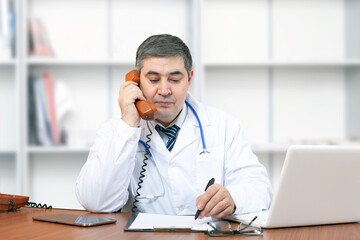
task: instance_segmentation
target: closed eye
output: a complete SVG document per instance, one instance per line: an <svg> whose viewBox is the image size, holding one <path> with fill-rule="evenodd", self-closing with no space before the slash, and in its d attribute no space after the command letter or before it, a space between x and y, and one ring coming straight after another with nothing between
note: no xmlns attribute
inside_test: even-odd
<svg viewBox="0 0 360 240"><path fill-rule="evenodd" d="M159 82L159 79L150 79L151 84L152 83L156 83Z"/></svg>
<svg viewBox="0 0 360 240"><path fill-rule="evenodd" d="M170 81L175 82L179 82L181 80L179 79L170 79Z"/></svg>

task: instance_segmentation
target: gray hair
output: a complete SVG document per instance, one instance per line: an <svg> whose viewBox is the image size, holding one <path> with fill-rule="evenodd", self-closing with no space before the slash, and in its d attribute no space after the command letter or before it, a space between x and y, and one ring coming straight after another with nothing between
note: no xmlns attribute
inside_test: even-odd
<svg viewBox="0 0 360 240"><path fill-rule="evenodd" d="M135 66L139 73L144 63L144 59L148 57L168 57L179 56L183 57L185 69L187 70L188 76L190 76L190 72L192 69L192 59L190 51L186 44L178 37L167 34L161 34L157 35L153 35L148 38L138 47L136 55L136 62Z"/></svg>

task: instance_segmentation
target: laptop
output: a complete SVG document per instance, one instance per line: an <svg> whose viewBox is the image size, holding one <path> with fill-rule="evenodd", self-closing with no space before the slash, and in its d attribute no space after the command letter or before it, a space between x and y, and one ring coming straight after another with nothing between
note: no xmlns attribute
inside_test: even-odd
<svg viewBox="0 0 360 240"><path fill-rule="evenodd" d="M255 216L259 217L255 220L262 228L274 228L315 225L331 224L351 222L360 222L360 146L313 146L306 145L302 146L292 146L288 149L282 171L278 188L275 194L269 210L265 211L231 216L227 219L240 222L249 223Z"/></svg>

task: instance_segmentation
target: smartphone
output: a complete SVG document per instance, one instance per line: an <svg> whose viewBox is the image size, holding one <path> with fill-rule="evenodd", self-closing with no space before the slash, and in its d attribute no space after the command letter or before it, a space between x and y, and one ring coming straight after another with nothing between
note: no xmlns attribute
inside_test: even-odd
<svg viewBox="0 0 360 240"><path fill-rule="evenodd" d="M108 218L104 218L89 216L82 215L64 214L55 214L53 215L33 216L33 220L49 222L53 223L57 223L71 225L87 227L102 225L107 224L114 223L117 221L114 219Z"/></svg>

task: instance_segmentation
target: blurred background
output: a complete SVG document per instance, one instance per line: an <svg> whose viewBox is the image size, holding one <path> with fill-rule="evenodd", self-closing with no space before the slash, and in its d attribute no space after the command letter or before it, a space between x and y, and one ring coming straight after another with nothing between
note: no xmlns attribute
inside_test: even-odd
<svg viewBox="0 0 360 240"><path fill-rule="evenodd" d="M101 124L112 116L120 113L117 101L119 85L124 81L124 75L134 67L136 49L141 42L152 34L167 33L181 37L190 48L194 61L194 76L190 92L202 102L231 113L242 122L247 137L260 161L266 166L275 190L277 185L288 146L294 144L315 144L360 145L360 108L360 0L138 0L0 0L0 193L29 195L31 201L46 203L58 208L81 208L75 197L75 180L87 157L89 149Z"/></svg>

